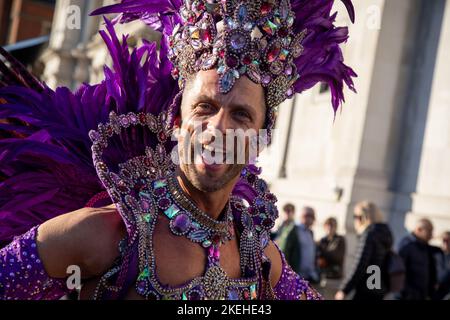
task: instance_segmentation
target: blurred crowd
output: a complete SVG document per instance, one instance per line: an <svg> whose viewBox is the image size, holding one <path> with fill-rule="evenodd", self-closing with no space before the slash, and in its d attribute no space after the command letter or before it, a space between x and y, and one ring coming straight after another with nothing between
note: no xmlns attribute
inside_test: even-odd
<svg viewBox="0 0 450 320"><path fill-rule="evenodd" d="M385 299L408 300L450 300L450 231L443 234L441 247L431 246L430 241L433 237L433 225L429 219L419 219L411 233L400 241L398 247L394 248L393 236L388 224L384 223L383 214L374 203L366 201L357 204L354 209L353 222L357 237L356 252L347 252L346 237L337 233L338 225L336 218L328 217L323 224L325 236L316 243L312 229L316 219L315 210L311 207L303 207L297 222L295 205L289 203L283 206L283 220L273 237L294 270L303 277L315 285L326 299L380 300ZM345 257L349 255L355 257L352 266L346 273L344 269Z"/></svg>

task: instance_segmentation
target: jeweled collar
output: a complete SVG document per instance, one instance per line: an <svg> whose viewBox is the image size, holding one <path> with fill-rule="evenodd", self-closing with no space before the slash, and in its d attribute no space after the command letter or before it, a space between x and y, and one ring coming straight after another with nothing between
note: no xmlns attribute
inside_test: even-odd
<svg viewBox="0 0 450 320"><path fill-rule="evenodd" d="M233 217L230 202L227 202L225 214L222 220L216 220L212 218L206 213L201 210L184 192L181 187L175 174L172 174L167 179L167 186L173 198L181 208L190 213L195 220L202 226L210 230L214 235L213 240L224 242L228 241L234 236Z"/></svg>

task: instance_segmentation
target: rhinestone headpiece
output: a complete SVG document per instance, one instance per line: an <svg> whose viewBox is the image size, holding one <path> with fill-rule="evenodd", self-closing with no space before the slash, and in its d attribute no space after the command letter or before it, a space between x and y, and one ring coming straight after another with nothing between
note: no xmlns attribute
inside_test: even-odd
<svg viewBox="0 0 450 320"><path fill-rule="evenodd" d="M169 40L170 49L169 57L175 66L172 73L174 77L178 78L182 87L184 79L201 70L217 69L220 75L219 84L220 92L227 93L231 90L236 80L245 75L254 82L263 86L266 91L266 102L269 107L276 107L287 98L291 98L295 91L293 85L299 77L293 60L301 55L303 51L302 41L306 34L306 29L296 35L293 31L294 17L289 0L254 0L250 1L224 0L184 0L180 12L182 23L176 25Z"/></svg>
<svg viewBox="0 0 450 320"><path fill-rule="evenodd" d="M344 87L355 91L352 77L356 77L356 73L345 64L340 45L348 39L348 28L344 26L336 26L337 11L332 13L336 0L122 0L118 3L95 10L92 14L119 14L113 22L127 23L139 19L155 30L162 34L159 58L163 66L162 70L179 80L179 89L183 88L186 78L200 70L217 69L220 75L220 91L226 93L230 91L238 78L244 75L264 88L270 119L279 104L296 93L303 92L324 81L330 88L332 106L335 113L344 99ZM354 22L355 14L352 0L340 0L346 8L351 21ZM269 121L268 126L273 125L273 121Z"/></svg>

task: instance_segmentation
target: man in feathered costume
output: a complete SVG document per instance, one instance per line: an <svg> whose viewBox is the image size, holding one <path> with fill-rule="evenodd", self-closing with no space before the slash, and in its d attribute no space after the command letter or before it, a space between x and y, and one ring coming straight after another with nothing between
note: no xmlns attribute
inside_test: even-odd
<svg viewBox="0 0 450 320"><path fill-rule="evenodd" d="M250 300L259 299L304 300L321 298L299 275L294 273L275 244L270 241L269 233L277 216L276 199L260 176L260 170L249 155L255 144L258 153L261 140L243 139L239 149L233 143L218 144L219 136L225 137L232 132L265 129L270 140L278 105L295 94L309 89L319 82L326 82L330 87L335 112L343 100L344 84L352 90L355 73L344 64L340 44L348 40L347 28L334 26L336 15L331 13L334 0L125 0L117 4L99 9L94 14L119 14L112 22L105 19L106 31L100 31L113 59L113 69L105 67L105 80L97 85L83 84L74 94L66 88L52 90L31 75L5 51L0 50L10 66L1 63L0 118L0 299L58 299L70 292L65 280L69 266L79 266L83 282L80 299L171 299L192 300L210 299ZM153 43L146 42L130 52L124 36L121 43L114 32L114 23L125 23L140 19L162 34L159 48ZM350 0L342 0L353 22L354 12ZM244 152L244 162L238 162L234 154L228 162L231 151ZM199 147L202 153L190 153ZM208 161L208 154L215 159Z"/></svg>

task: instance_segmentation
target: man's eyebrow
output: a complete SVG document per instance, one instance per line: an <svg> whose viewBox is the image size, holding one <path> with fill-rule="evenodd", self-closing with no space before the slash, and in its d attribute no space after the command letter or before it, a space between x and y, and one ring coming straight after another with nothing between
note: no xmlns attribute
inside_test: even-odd
<svg viewBox="0 0 450 320"><path fill-rule="evenodd" d="M215 104L217 104L217 101L213 98L204 94L200 94L202 95L197 96L194 100L192 107L193 107L200 102L207 102Z"/></svg>

